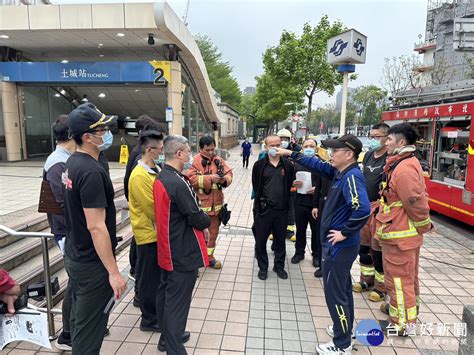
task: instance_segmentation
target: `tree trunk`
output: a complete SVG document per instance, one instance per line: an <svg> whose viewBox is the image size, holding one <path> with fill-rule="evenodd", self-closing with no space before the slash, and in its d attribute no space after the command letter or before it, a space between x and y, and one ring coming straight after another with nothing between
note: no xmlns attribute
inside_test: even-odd
<svg viewBox="0 0 474 355"><path fill-rule="evenodd" d="M311 118L312 106L313 94L312 94L308 96L308 106L307 115L306 119L308 125L309 123Z"/></svg>

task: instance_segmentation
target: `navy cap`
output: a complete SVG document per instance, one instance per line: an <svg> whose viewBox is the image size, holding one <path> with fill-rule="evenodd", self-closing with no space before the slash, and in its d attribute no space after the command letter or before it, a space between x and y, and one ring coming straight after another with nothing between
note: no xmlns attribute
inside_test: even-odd
<svg viewBox="0 0 474 355"><path fill-rule="evenodd" d="M95 105L89 102L82 104L69 113L68 118L68 122L69 130L72 135L81 135L87 132L90 132L102 126L102 127L107 126L111 124L116 121L117 117L118 116L106 115L99 111Z"/></svg>
<svg viewBox="0 0 474 355"><path fill-rule="evenodd" d="M362 151L363 145L361 141L355 136L351 134L347 134L335 139L322 140L321 144L328 148L338 149L341 148L348 148L352 150L358 156Z"/></svg>

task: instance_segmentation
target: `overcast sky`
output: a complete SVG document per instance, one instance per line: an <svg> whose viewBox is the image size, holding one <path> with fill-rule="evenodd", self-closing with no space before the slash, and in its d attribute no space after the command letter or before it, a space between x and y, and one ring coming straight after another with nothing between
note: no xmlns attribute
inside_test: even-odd
<svg viewBox="0 0 474 355"><path fill-rule="evenodd" d="M277 45L281 34L284 29L300 34L305 21L316 24L323 14L327 14L331 21L340 20L349 28L354 28L368 37L366 65L357 65L356 71L359 75L357 80L350 83L351 87L370 84L380 85L380 80L384 58L413 53L414 43L419 41L418 36L425 33L427 0L374 0L370 1L344 0L237 0L190 0L188 19L188 27L193 34L201 33L210 36L225 58L234 67L234 74L243 90L247 86L255 86L255 77L263 72L261 57L266 48ZM167 0L179 17L184 16L187 0ZM121 2L117 0L105 1L53 0L54 3ZM320 104L335 102L335 98L329 98L325 95L318 95L315 103Z"/></svg>

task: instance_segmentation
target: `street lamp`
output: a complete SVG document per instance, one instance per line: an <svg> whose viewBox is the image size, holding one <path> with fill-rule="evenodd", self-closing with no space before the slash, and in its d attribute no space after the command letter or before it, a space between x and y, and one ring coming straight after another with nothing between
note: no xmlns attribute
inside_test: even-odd
<svg viewBox="0 0 474 355"><path fill-rule="evenodd" d="M256 137L257 132L256 127L256 119L255 115L249 113L245 113L245 115L250 116L252 117L253 121L253 135L252 142L255 143L256 143L257 138Z"/></svg>

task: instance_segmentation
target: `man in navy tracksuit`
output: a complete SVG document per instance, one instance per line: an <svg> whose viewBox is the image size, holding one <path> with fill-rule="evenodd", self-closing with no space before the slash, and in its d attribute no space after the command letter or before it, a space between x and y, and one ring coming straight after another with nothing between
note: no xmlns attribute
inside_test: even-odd
<svg viewBox="0 0 474 355"><path fill-rule="evenodd" d="M306 157L299 153L280 149L276 152L281 155L291 155L292 159L310 170L330 179L332 183L322 216L321 223L321 234L323 250L322 255L322 264L324 288L327 305L334 325L328 327L327 332L333 337L333 341L318 345L317 352L321 354L346 354L352 351L351 339L354 317L354 308L350 270L359 250L360 239L359 232L369 218L370 210L370 203L367 195L364 177L358 166L357 160L362 148L362 144L358 138L352 135L345 135L337 139L323 140L322 144L328 148L329 162L324 162L314 157Z"/></svg>

